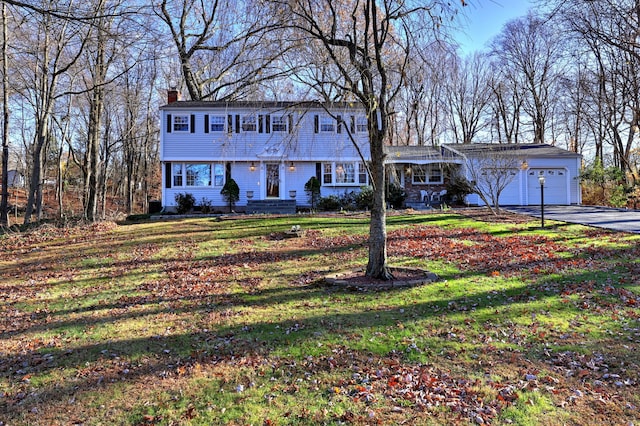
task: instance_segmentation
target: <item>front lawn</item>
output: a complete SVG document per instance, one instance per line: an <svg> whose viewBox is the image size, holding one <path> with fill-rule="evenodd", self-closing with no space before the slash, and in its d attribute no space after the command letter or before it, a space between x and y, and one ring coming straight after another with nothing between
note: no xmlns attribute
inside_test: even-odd
<svg viewBox="0 0 640 426"><path fill-rule="evenodd" d="M485 223L453 211L427 214L401 214L388 217L389 256L391 265L424 268L437 274L441 280L424 286L384 291L357 291L325 285L325 275L366 265L368 222L366 215L200 218L121 224L106 223L76 228L42 227L26 233L0 235L0 286L2 298L0 317L0 425L143 424L165 425L516 424L522 425L589 424L625 425L639 421L640 263L639 236L555 223L541 231L538 221L515 223ZM300 238L283 238L293 224L305 231Z"/></svg>

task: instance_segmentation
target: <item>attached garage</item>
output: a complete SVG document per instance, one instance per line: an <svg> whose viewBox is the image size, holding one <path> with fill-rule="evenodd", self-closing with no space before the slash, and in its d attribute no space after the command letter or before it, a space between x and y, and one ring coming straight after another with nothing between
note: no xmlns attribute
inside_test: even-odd
<svg viewBox="0 0 640 426"><path fill-rule="evenodd" d="M475 167L491 167L491 157L495 155L497 167L510 167L509 174L512 178L502 191L499 201L501 206L516 205L541 205L541 191L539 178L544 176L544 203L551 205L569 205L581 203L581 191L579 177L581 162L581 155L560 148L545 144L445 144L445 148L464 158L463 167L463 173L468 180L472 181L474 174L472 170ZM485 205L477 194L471 194L466 200L469 205Z"/></svg>
<svg viewBox="0 0 640 426"><path fill-rule="evenodd" d="M538 169L529 169L527 173L527 197L529 205L537 205L541 204L541 192L540 177L544 177L544 200L545 204L554 205L565 205L570 204L569 199L569 187L568 174L566 170L558 168L542 168Z"/></svg>

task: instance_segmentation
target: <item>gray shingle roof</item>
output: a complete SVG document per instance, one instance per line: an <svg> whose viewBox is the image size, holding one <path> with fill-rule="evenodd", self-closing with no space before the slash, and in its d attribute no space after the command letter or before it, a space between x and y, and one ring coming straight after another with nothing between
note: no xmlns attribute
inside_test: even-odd
<svg viewBox="0 0 640 426"><path fill-rule="evenodd" d="M176 101L163 106L159 109L198 109L203 108L218 109L222 108L253 109L314 109L343 110L362 110L361 105L357 102L345 102L323 103L316 101L300 101L296 102L290 101Z"/></svg>
<svg viewBox="0 0 640 426"><path fill-rule="evenodd" d="M489 152L498 152L506 154L511 154L520 157L568 157L573 158L580 157L581 155L564 149L547 144L537 144L533 143L527 144L498 144L476 143L470 144L443 144L443 147L468 157L472 157Z"/></svg>

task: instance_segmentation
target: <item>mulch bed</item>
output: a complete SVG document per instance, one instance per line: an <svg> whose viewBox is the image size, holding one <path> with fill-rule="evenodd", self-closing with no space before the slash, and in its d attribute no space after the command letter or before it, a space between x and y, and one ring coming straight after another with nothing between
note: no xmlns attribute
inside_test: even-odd
<svg viewBox="0 0 640 426"><path fill-rule="evenodd" d="M377 279L366 276L364 269L359 269L332 274L325 277L325 280L329 285L357 291L375 291L386 290L396 288L402 288L413 287L427 284L438 280L437 275L425 270L416 268L408 268L392 267L390 268L394 278L390 280Z"/></svg>

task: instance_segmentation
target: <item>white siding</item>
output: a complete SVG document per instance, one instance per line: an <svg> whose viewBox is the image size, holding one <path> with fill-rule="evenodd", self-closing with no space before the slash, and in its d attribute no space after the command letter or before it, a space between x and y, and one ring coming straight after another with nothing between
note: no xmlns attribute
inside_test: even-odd
<svg viewBox="0 0 640 426"><path fill-rule="evenodd" d="M348 109L333 112L342 117L341 132L336 122L334 132L322 132L316 125L316 117L327 116L325 110L318 108L310 110L292 109L283 110L228 108L207 109L206 105L187 109L184 105L162 107L161 156L163 163L193 163L197 162L231 164L231 176L238 184L241 193L237 206L247 205L247 191L254 193L252 199L258 200L266 198L266 163L280 163L280 199L291 199L294 191L297 204L308 205L308 197L304 190L304 185L312 176L316 176L316 164L326 162L356 162L361 160L358 151L353 145L345 126L350 126L351 116L364 115L360 110ZM221 187L173 187L167 188L167 169L163 166L163 205L170 207L175 206L175 194L188 192L193 194L199 206L204 197L213 203L213 207L220 207L226 204L220 193ZM263 132L259 132L259 115L265 116L270 115L285 116L288 129L283 132L266 132L266 119L262 120ZM174 131L169 128L168 119L177 115L189 115L190 131ZM205 131L205 124L209 120L208 115L225 116L225 128L223 132ZM256 131L238 131L236 122L241 123L242 116L256 116ZM357 189L361 185L343 186L322 186L322 196ZM363 154L369 155L367 133L360 132L353 134ZM228 131L228 116L231 116L232 132ZM294 163L294 170L289 168Z"/></svg>

